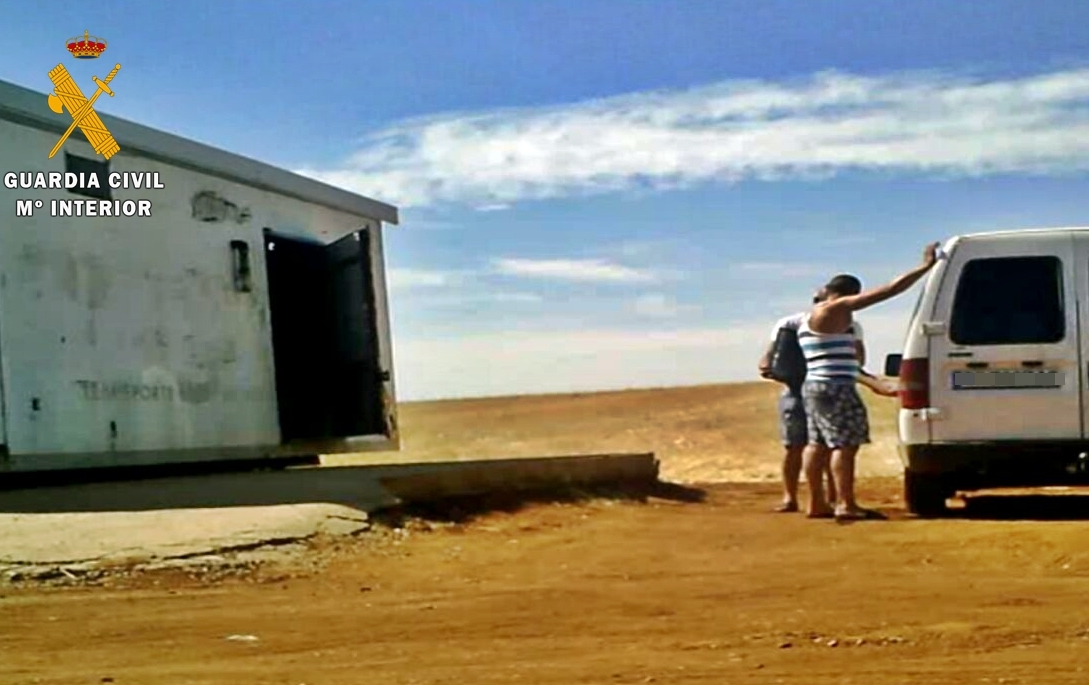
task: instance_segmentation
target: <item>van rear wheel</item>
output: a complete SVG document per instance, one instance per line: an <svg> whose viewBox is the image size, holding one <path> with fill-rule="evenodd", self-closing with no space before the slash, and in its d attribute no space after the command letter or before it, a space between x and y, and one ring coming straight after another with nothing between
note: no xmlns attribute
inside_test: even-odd
<svg viewBox="0 0 1089 685"><path fill-rule="evenodd" d="M940 517L949 512L945 501L954 493L943 476L920 474L905 470L904 477L904 496L907 507L910 512L921 517Z"/></svg>

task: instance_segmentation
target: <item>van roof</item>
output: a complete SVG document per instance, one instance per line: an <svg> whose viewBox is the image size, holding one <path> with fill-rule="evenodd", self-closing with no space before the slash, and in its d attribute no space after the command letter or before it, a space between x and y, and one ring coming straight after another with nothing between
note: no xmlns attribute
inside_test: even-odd
<svg viewBox="0 0 1089 685"><path fill-rule="evenodd" d="M1034 228L1003 230L959 235L954 238L958 241L985 239L1013 239L1031 236L1050 236L1074 233L1089 232L1089 226L1079 226L1075 227L1056 227Z"/></svg>

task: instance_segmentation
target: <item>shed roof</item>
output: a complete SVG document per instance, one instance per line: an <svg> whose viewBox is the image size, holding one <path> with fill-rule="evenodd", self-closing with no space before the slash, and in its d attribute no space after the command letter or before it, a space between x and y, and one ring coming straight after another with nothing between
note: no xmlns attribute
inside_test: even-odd
<svg viewBox="0 0 1089 685"><path fill-rule="evenodd" d="M119 118L99 113L99 117L108 128L124 152L136 153L144 157L321 205L352 214L393 224L400 223L396 207L302 176L274 166ZM51 114L46 105L48 95L0 80L0 119L47 131L62 134L70 125L70 117Z"/></svg>

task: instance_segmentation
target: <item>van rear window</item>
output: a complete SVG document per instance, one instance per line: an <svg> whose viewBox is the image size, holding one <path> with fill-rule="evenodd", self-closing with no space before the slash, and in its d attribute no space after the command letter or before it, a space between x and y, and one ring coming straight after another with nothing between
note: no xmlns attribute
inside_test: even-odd
<svg viewBox="0 0 1089 685"><path fill-rule="evenodd" d="M960 345L997 345L1057 343L1065 336L1062 262L1054 256L975 259L969 261L963 270L956 291L950 326L950 337L953 343Z"/></svg>

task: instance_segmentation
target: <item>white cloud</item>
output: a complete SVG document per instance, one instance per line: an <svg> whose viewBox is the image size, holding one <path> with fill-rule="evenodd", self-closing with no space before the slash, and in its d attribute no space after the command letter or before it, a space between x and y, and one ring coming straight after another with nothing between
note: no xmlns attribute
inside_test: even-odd
<svg viewBox="0 0 1089 685"><path fill-rule="evenodd" d="M608 255L623 260L645 261L651 258L659 262L668 261L673 262L684 261L684 256L699 249L683 239L648 238L640 239L625 240L606 246L601 250L601 254ZM658 276L663 276L663 272L658 271Z"/></svg>
<svg viewBox="0 0 1089 685"><path fill-rule="evenodd" d="M495 272L504 275L559 280L589 282L642 282L654 280L654 275L649 272L629 267L600 259L543 259L501 258L492 261Z"/></svg>
<svg viewBox="0 0 1089 685"><path fill-rule="evenodd" d="M446 272L407 268L389 268L387 272L387 280L391 289L397 290L424 287L442 287L448 285L451 281L450 276Z"/></svg>
<svg viewBox="0 0 1089 685"><path fill-rule="evenodd" d="M510 204L500 203L494 204L487 204L476 207L476 210L480 212L491 212L502 211L510 208L512 206Z"/></svg>
<svg viewBox="0 0 1089 685"><path fill-rule="evenodd" d="M846 272L858 276L866 287L890 280L914 266L913 260L909 259L901 263L877 262L872 260L861 263L822 263L787 261L753 261L728 264L725 268L727 273L749 280L782 284L790 281L803 282L814 289L836 274Z"/></svg>
<svg viewBox="0 0 1089 685"><path fill-rule="evenodd" d="M531 304L543 302L544 298L539 294L527 292L485 291L470 291L460 290L455 292L445 289L435 289L429 291L419 303L428 308L437 307L472 305L479 305L489 303L514 304Z"/></svg>
<svg viewBox="0 0 1089 685"><path fill-rule="evenodd" d="M837 236L822 236L821 241L828 245L855 245L874 244L878 242L878 237L872 234L868 235L848 235Z"/></svg>
<svg viewBox="0 0 1089 685"><path fill-rule="evenodd" d="M305 175L407 207L447 201L494 205L516 201L641 188L670 189L707 181L734 182L748 179L819 178L850 169L937 174L1056 173L1089 170L1089 69L1071 69L1016 79L983 80L931 72L866 77L827 71L799 81L729 81L681 91L646 92L558 106L442 115L410 121L376 132L336 169L301 169Z"/></svg>
<svg viewBox="0 0 1089 685"><path fill-rule="evenodd" d="M661 293L648 293L634 300L631 305L631 310L638 316L649 318L673 318L684 312L695 311L699 308L688 305L681 305L671 298Z"/></svg>
<svg viewBox="0 0 1089 685"><path fill-rule="evenodd" d="M742 273L748 276L756 276L775 280L791 278L816 277L828 277L832 272L826 265L792 262L768 262L745 262L732 265L728 268L733 271Z"/></svg>
<svg viewBox="0 0 1089 685"><path fill-rule="evenodd" d="M614 251L618 254L624 257L639 257L651 254L656 250L654 249L664 243L661 241L638 241L634 240L620 243L614 247Z"/></svg>
<svg viewBox="0 0 1089 685"><path fill-rule="evenodd" d="M520 303L534 303L544 301L540 295L532 293L513 292L511 293L495 293L485 296L486 298L501 302Z"/></svg>
<svg viewBox="0 0 1089 685"><path fill-rule="evenodd" d="M440 231L459 230L464 228L464 225L455 222L425 218L418 218L402 214L400 218L400 223L397 230L426 231Z"/></svg>
<svg viewBox="0 0 1089 685"><path fill-rule="evenodd" d="M509 332L458 336L454 338L396 338L396 372L399 398L405 400L433 398L585 391L756 380L755 363L766 347L777 312L766 319L746 321L726 327L665 330L597 330L572 327L568 330L525 330L513 325ZM896 308L882 306L876 313L863 312L858 319L865 325L870 370L881 371L884 355L900 350L911 302L898 302Z"/></svg>

